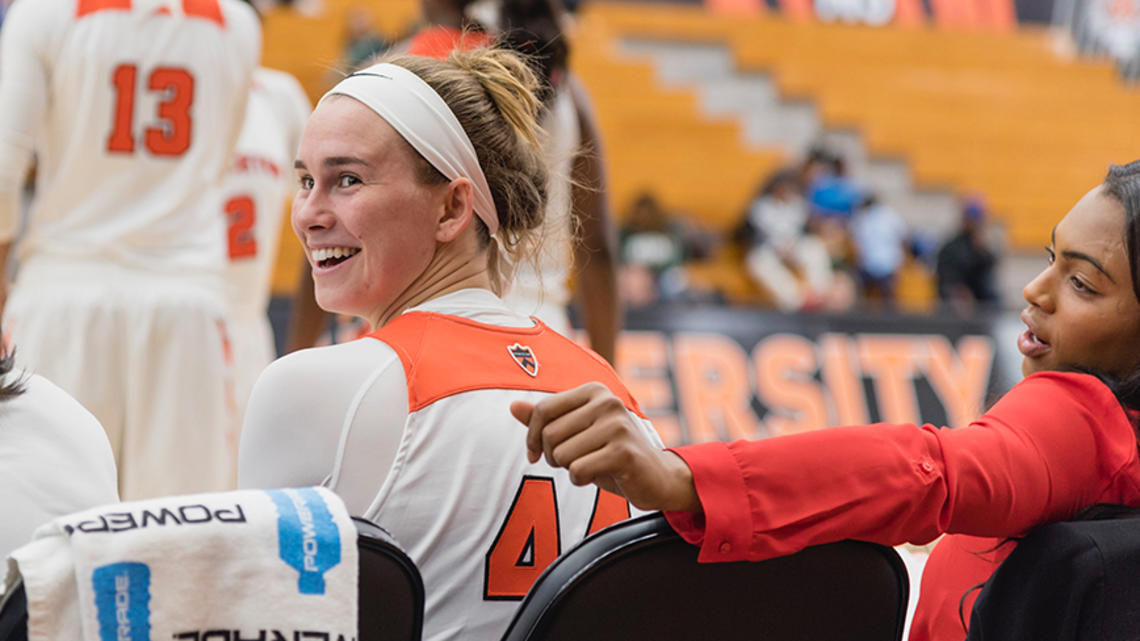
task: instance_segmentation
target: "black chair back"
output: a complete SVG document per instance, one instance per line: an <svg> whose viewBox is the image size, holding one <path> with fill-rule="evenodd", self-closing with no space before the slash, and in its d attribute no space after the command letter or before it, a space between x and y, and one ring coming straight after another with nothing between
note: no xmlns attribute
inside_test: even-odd
<svg viewBox="0 0 1140 641"><path fill-rule="evenodd" d="M358 534L359 564L359 587L358 640L363 641L421 641L424 610L424 588L419 570L403 550L385 530L368 521L354 518ZM24 588L20 583L0 609L0 641L27 641L27 606Z"/></svg>
<svg viewBox="0 0 1140 641"><path fill-rule="evenodd" d="M12 593L6 597L0 610L0 641L27 641L27 605L25 591L22 582L12 588Z"/></svg>
<svg viewBox="0 0 1140 641"><path fill-rule="evenodd" d="M898 641L904 626L909 586L905 567L895 551L882 545L848 541L809 548L796 554L761 562L697 563L698 549L682 540L659 513L619 523L584 540L549 566L527 594L502 640L507 641L562 640L626 641L763 639L769 641Z"/></svg>
<svg viewBox="0 0 1140 641"><path fill-rule="evenodd" d="M1022 539L982 589L972 610L967 641L1001 641L1007 639L1031 639L1039 641L1134 641L1140 638L1140 512L1131 509L1120 518L1055 523L1041 527Z"/></svg>
<svg viewBox="0 0 1140 641"><path fill-rule="evenodd" d="M358 530L359 566L359 601L358 628L360 641L421 641L424 613L424 587L419 570L403 550L385 530L363 519L353 518Z"/></svg>

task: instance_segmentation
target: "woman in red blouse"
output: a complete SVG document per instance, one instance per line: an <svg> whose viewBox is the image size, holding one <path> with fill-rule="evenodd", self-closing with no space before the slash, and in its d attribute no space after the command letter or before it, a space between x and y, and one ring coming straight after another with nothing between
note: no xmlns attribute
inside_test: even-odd
<svg viewBox="0 0 1140 641"><path fill-rule="evenodd" d="M671 525L687 540L700 546L700 561L758 560L789 554L807 546L851 538L891 545L928 542L943 534L926 565L910 637L913 641L962 639L976 591L1015 545L1011 539L1045 523L1070 519L1089 506L1104 503L1140 506L1140 473L1135 414L1140 407L1140 162L1111 167L1104 183L1089 191L1054 228L1046 268L1022 290L1027 304L1020 318L1028 327L1018 340L1025 378L971 425L954 429L906 424L851 426L755 441L715 442L656 451L640 437L620 402L600 385L587 385L542 401L537 407L518 402L510 409L528 427L528 454L568 468L575 483L593 483L624 495L639 508L663 510Z"/></svg>

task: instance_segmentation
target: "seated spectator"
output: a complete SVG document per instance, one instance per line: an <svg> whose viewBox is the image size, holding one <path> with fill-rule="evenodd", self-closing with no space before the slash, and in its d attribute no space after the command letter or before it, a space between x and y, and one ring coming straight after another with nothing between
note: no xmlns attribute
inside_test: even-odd
<svg viewBox="0 0 1140 641"><path fill-rule="evenodd" d="M372 18L368 12L359 7L354 7L348 12L347 21L347 35L344 56L345 63L348 69L355 69L389 47L388 42L375 31Z"/></svg>
<svg viewBox="0 0 1140 641"><path fill-rule="evenodd" d="M845 161L837 155L832 155L822 162L820 170L814 173L811 182L806 184L806 193L813 215L823 218L838 218L842 220L850 219L861 204L864 196L861 189L847 174Z"/></svg>
<svg viewBox="0 0 1140 641"><path fill-rule="evenodd" d="M619 237L619 251L621 262L622 300L634 307L643 306L659 300L666 300L678 297L685 290L684 277L681 266L686 258L685 233L677 221L672 220L653 195L645 193L636 200L630 214L621 227Z"/></svg>
<svg viewBox="0 0 1140 641"><path fill-rule="evenodd" d="M897 275L904 262L907 239L907 226L896 211L873 195L866 197L850 222L850 229L855 255L855 259L862 295L865 300L876 301L891 305L895 302Z"/></svg>
<svg viewBox="0 0 1140 641"><path fill-rule="evenodd" d="M939 298L961 314L967 314L978 304L997 306L1000 302L995 283L998 256L987 240L987 222L988 214L984 202L977 198L969 198L963 203L960 230L940 248L937 255L936 270Z"/></svg>
<svg viewBox="0 0 1140 641"><path fill-rule="evenodd" d="M97 419L68 394L44 378L15 368L12 355L0 350L0 488L0 556L5 557L15 549L30 541L35 528L59 516L119 500L115 462L107 436ZM6 568L0 568L0 577L6 573Z"/></svg>
<svg viewBox="0 0 1140 641"><path fill-rule="evenodd" d="M818 236L807 232L808 211L799 191L799 183L792 172L782 171L771 177L760 190L750 206L744 224L750 244L745 257L746 268L752 279L772 296L777 306L784 311L819 308L824 304L833 283L831 261L827 249Z"/></svg>
<svg viewBox="0 0 1140 641"><path fill-rule="evenodd" d="M896 306L900 311L917 314L928 314L935 311L938 301L934 265L935 257L938 247L937 238L923 230L912 230L906 243L905 259L896 279Z"/></svg>
<svg viewBox="0 0 1140 641"><path fill-rule="evenodd" d="M800 182L808 207L811 228L824 242L833 261L833 266L846 269L851 257L847 223L863 199L863 193L847 175L846 163L841 156L824 147L817 146L810 150L800 168Z"/></svg>

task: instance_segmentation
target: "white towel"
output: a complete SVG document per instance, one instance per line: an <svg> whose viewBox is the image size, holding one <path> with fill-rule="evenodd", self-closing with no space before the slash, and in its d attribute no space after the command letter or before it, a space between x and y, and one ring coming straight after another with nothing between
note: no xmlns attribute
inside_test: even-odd
<svg viewBox="0 0 1140 641"><path fill-rule="evenodd" d="M40 528L33 542L15 551L9 559L9 582L22 576L28 600L29 641L182 641L352 641L357 636L357 532L340 498L323 487L263 491L253 490L181 496L110 505L62 517Z"/></svg>

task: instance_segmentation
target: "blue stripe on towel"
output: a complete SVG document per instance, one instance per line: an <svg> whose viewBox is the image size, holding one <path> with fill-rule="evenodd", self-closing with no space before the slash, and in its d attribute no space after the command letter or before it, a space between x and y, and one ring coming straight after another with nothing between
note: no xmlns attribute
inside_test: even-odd
<svg viewBox="0 0 1140 641"><path fill-rule="evenodd" d="M92 578L101 641L150 641L150 569L145 563L122 562L100 566L93 571Z"/></svg>
<svg viewBox="0 0 1140 641"><path fill-rule="evenodd" d="M287 564L299 572L298 589L301 594L324 595L325 588L324 574L339 564L341 557L341 544L339 531L323 498L314 488L302 488L266 491L277 507L278 523L279 556Z"/></svg>

